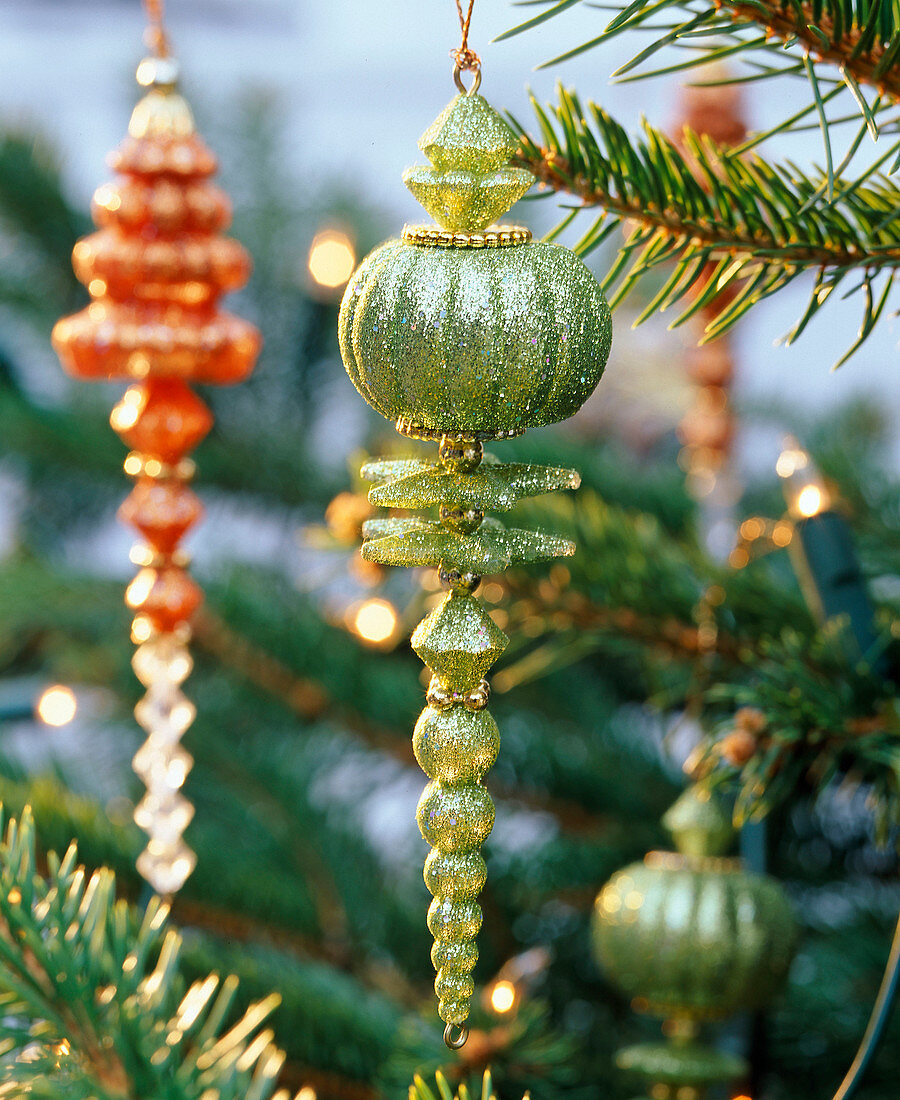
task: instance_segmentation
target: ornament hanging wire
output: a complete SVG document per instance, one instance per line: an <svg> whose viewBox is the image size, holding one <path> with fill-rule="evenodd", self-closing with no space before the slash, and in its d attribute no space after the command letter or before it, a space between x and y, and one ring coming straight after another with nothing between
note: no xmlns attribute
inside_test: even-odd
<svg viewBox="0 0 900 1100"><path fill-rule="evenodd" d="M164 0L144 0L144 7L146 11L149 23L145 35L145 42L157 58L168 58L170 54L170 45L168 35L164 26Z"/></svg>
<svg viewBox="0 0 900 1100"><path fill-rule="evenodd" d="M478 55L468 46L468 37L474 6L474 0L469 0L467 11L463 12L462 0L456 0L456 6L460 24L461 34L461 43L459 47L450 51L450 56L454 59L453 74L453 79L459 91L464 94L471 95L475 94L480 86L481 80L481 61ZM461 74L465 71L473 72L474 76L473 83L468 90L464 85Z"/></svg>

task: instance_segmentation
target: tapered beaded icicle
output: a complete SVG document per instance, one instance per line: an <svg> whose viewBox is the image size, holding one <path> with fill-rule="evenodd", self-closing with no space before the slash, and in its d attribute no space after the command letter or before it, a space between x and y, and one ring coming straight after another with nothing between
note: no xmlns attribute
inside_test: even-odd
<svg viewBox="0 0 900 1100"><path fill-rule="evenodd" d="M404 182L440 224L404 228L402 239L389 241L370 254L350 280L341 306L339 336L345 367L362 395L405 435L439 441L438 462L415 459L370 462L362 475L375 484L368 497L374 505L397 509L439 508L438 517L378 518L365 524L363 557L382 564L437 567L447 597L415 630L411 644L432 673L426 707L416 724L413 741L416 757L430 779L418 806L418 824L432 850L425 864L425 882L434 899L428 914L440 1017L446 1022L445 1039L454 1048L464 1044L482 914L477 900L487 876L480 848L493 826L495 807L481 782L497 756L500 732L486 709L489 691L485 676L509 641L474 594L483 575L575 552L569 541L539 532L506 527L484 514L488 509L507 511L523 498L580 484L575 471L522 464L501 464L483 452L483 442L570 417L591 393L603 372L611 341L610 312L595 278L574 254L558 245L532 241L526 228L488 225L529 189L531 174L508 164L517 147L513 133L481 96L471 93L459 94L423 136L420 146L434 166L408 169Z"/></svg>
<svg viewBox="0 0 900 1100"><path fill-rule="evenodd" d="M91 211L100 230L77 243L72 257L76 273L93 300L85 310L57 322L52 339L65 369L77 378L98 380L127 379L133 382L111 415L111 425L131 449L124 466L136 484L118 514L145 539L132 556L141 569L126 591L126 602L133 611L134 671L147 690L134 713L149 736L134 758L134 767L148 789L135 811L135 820L149 835L149 843L138 859L138 870L160 895L178 891L195 866L195 855L181 838L194 812L180 791L193 761L179 743L196 712L180 688L191 670L189 622L203 595L186 570L187 556L177 548L184 535L202 514L201 504L187 484L195 468L187 456L212 428L213 414L187 383L235 383L248 376L258 355L260 339L255 327L218 309L219 296L246 283L251 260L239 243L220 235L230 220L230 204L224 193L208 181L217 163L195 131L190 109L176 89L177 69L169 57L146 59L138 69L138 82L149 90L132 113L128 137L111 159L120 178L96 190Z"/></svg>

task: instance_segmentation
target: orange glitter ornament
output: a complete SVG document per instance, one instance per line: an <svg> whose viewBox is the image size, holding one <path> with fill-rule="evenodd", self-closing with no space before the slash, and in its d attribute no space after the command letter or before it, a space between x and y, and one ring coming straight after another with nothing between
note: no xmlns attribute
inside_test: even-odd
<svg viewBox="0 0 900 1100"><path fill-rule="evenodd" d="M202 505L186 484L195 468L187 456L212 428L214 416L188 383L228 384L243 380L253 368L262 341L253 325L218 308L220 297L246 283L252 264L241 244L222 235L232 213L227 195L209 181L217 162L195 131L190 109L176 89L177 68L165 50L140 64L137 80L148 90L132 114L128 136L110 161L121 177L97 189L91 208L98 231L78 242L73 253L73 267L92 298L87 308L56 323L52 341L66 371L77 378L100 381L123 379L132 383L111 413L111 425L131 450L124 467L137 484L120 508L119 517L137 529L147 543L132 556L142 566L126 591L126 605L135 613L131 634L138 646L132 666L148 691L134 713L149 735L133 762L149 789L135 817L151 841L138 861L138 868L158 893L168 895L179 889L194 867L196 857L180 838L194 811L179 792L192 760L178 743L194 717L194 709L179 687L191 670L188 623L202 600L202 591L186 571L179 542L202 515ZM158 42L167 42L159 25Z"/></svg>
<svg viewBox="0 0 900 1100"><path fill-rule="evenodd" d="M186 485L173 480L153 480L145 478L138 481L134 489L121 506L118 513L120 519L134 527L142 534L153 551L163 555L172 555L185 533L202 517L203 509L197 497Z"/></svg>
<svg viewBox="0 0 900 1100"><path fill-rule="evenodd" d="M240 381L251 372L260 348L260 335L251 324L218 308L220 296L245 284L251 269L250 257L238 242L220 235L230 221L231 207L227 196L208 178L216 171L216 159L195 131L190 109L176 89L176 66L168 57L142 61L137 79L149 89L132 114L128 137L110 159L121 178L97 188L91 208L98 231L78 242L72 255L76 276L86 285L93 302L81 311L56 323L52 340L65 369L75 377L95 380L132 379L133 383L112 412L111 425L133 451L129 467L138 471L136 488L119 515L138 529L156 553L171 557L184 533L200 516L199 502L182 485L190 470L177 465L213 427L212 413L187 385L191 382L226 384ZM174 600L171 613L147 615L165 629L183 612L186 620L198 600Z"/></svg>

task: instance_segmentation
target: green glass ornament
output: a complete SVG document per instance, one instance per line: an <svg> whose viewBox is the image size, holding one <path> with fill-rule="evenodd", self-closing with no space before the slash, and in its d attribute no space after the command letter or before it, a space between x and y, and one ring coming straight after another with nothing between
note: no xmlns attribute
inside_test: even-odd
<svg viewBox="0 0 900 1100"><path fill-rule="evenodd" d="M432 166L408 169L404 181L439 224L405 229L402 239L387 242L368 256L348 284L340 310L339 340L346 369L360 393L404 434L441 441L437 461L410 459L372 461L363 467L373 505L437 513L373 518L364 525L363 558L380 564L437 567L447 596L415 630L411 644L432 673L426 706L414 728L414 755L430 780L418 804L417 823L431 850L425 864L424 881L433 898L426 922L434 938L435 990L448 1044L456 1049L464 1043L482 915L477 901L487 874L480 848L493 827L494 807L483 781L499 750L499 731L488 711L487 674L509 641L474 594L481 577L510 567L574 553L574 544L555 535L505 526L485 512L508 510L523 498L580 485L576 471L518 463L503 464L484 452L483 439L504 437L571 416L591 393L603 371L612 338L609 310L594 276L576 256L560 246L533 242L527 229L489 225L529 188L531 174L508 165L517 143L510 129L479 94L458 95L419 142Z"/></svg>
<svg viewBox="0 0 900 1100"><path fill-rule="evenodd" d="M730 821L708 791L696 785L688 789L662 819L676 840L677 852L654 852L614 875L598 894L593 915L593 953L607 976L631 999L634 1009L669 1019L670 1044L644 1045L619 1052L619 1066L640 1072L661 1087L693 1087L699 1096L710 1083L735 1079L746 1067L738 1060L721 1055L697 1042L699 1022L764 1007L784 983L796 945L797 928L790 904L776 880L744 870L740 860L722 857L735 834Z"/></svg>

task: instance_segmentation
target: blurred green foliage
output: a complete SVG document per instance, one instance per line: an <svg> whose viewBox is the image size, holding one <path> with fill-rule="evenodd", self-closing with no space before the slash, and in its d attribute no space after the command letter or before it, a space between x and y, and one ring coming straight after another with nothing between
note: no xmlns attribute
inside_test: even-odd
<svg viewBox="0 0 900 1100"><path fill-rule="evenodd" d="M413 622L423 606L407 580L394 576L346 594L350 549L266 564L221 563L202 576L209 602L197 629L197 667L187 686L199 713L185 743L196 760L186 791L198 809L188 837L200 861L174 908L185 928L185 973L236 972L242 980L237 1008L277 987L283 1000L273 1022L288 1059L282 1079L293 1091L308 1083L322 1100L400 1095L419 1069L415 1100L446 1099L444 1086L423 1083L442 1066L451 1090L478 1096L487 1062L497 1097L516 1100L527 1088L536 1100L626 1099L630 1089L611 1066L616 1047L655 1034L606 983L589 956L587 925L593 896L612 871L666 842L657 821L682 784L668 746L675 717L705 725L711 744L737 704L762 708L773 725L788 729L795 700L778 688L779 677L810 683L794 759L762 792L778 813L771 854L810 927L787 993L770 1018L767 1073L772 1098L820 1097L837 1083L852 1055L875 991L898 898L895 856L875 846L869 795L897 822L897 741L846 741L827 774L810 776L820 748L803 734L888 712L892 688L842 661L807 613L783 553L735 573L710 560L697 533L697 516L673 461L670 440L639 460L614 440L600 444L548 430L504 446L504 458L576 466L585 476L580 495L522 505L514 516L575 538L581 549L562 572L516 571L499 598L513 641L494 682L504 749L489 781L498 800L477 979L485 985L511 957L538 946L552 954L512 1021L479 1008L467 1062L446 1058L432 1004L426 909L413 807L421 781L408 740L423 695L419 664L404 642L388 653L366 647L344 627L333 602L380 590ZM112 866L125 896L138 901L142 888L132 864L141 840L129 817L140 788L128 765L141 737L128 714L140 691L131 673L121 583L106 577L92 540L125 492L120 445L104 423L114 388L48 385L30 350L45 343L53 319L79 302L67 257L85 222L67 199L53 161L29 136L10 136L0 146L0 237L17 255L0 278L0 467L16 484L17 547L0 566L0 675L11 683L54 680L103 689L106 706L80 719L70 753L33 765L0 736L0 796L12 814L34 805L40 851L65 849L73 835L88 866ZM234 306L263 328L267 352L248 386L211 395L218 427L198 451L201 492L232 516L276 524L290 546L348 479L313 445L326 397L356 401L337 363L334 305L311 300L301 274L311 234L324 222L351 224L362 251L377 238L378 219L348 197L312 196L280 163L277 106L251 97L208 134L236 204L235 231L256 256L256 275ZM900 599L900 488L887 463L888 428L877 410L851 406L821 424L800 423L784 410L756 410L755 422L791 427L806 440L847 504L883 623L894 621ZM897 1023L866 1083L871 1100L892 1100L900 1067ZM713 610L718 640L710 653L697 646L698 603L712 583L725 593ZM771 479L747 489L740 516L782 513L779 491ZM738 791L758 778L732 771L722 777ZM322 571L322 582L294 583L306 567ZM113 796L99 785L101 774L120 782Z"/></svg>

